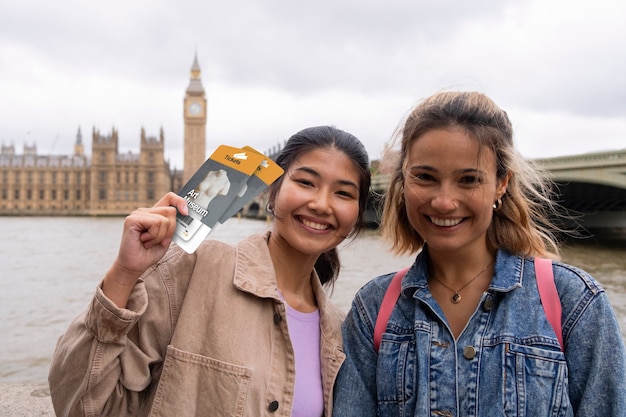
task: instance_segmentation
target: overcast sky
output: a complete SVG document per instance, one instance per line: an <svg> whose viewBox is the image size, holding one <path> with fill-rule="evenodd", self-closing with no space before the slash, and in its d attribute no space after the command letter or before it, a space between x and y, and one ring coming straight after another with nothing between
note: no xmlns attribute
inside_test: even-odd
<svg viewBox="0 0 626 417"><path fill-rule="evenodd" d="M70 154L80 126L89 155L93 128L108 135L114 126L120 134L120 152L138 152L141 127L152 137L164 129L167 157L172 167L182 168L183 99L196 51L208 100L207 156L220 144L255 147L264 152L304 127L329 123L354 134L365 143L372 159L377 159L383 146L407 112L420 100L439 90L477 90L487 94L506 110L514 123L516 144L525 157L538 158L626 148L626 2L618 0L438 0L318 0L314 1L262 0L203 1L127 0L89 1L80 0L0 0L0 144L14 144L20 154L25 144L36 143L39 154Z"/></svg>

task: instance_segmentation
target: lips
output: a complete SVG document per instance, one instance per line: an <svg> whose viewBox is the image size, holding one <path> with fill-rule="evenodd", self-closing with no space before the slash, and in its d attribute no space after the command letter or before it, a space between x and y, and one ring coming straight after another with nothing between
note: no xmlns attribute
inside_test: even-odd
<svg viewBox="0 0 626 417"><path fill-rule="evenodd" d="M430 221L437 226L446 227L456 226L456 225L460 224L463 220L463 218L449 219L436 218L436 217L429 216Z"/></svg>
<svg viewBox="0 0 626 417"><path fill-rule="evenodd" d="M330 229L332 227L328 224L324 224L311 221L306 219L300 218L301 223L307 227L311 228L312 229L319 230L321 231Z"/></svg>

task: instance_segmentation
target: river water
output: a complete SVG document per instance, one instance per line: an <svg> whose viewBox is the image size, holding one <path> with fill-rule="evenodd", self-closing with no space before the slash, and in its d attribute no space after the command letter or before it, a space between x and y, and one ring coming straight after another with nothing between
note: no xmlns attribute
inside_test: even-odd
<svg viewBox="0 0 626 417"><path fill-rule="evenodd" d="M65 331L71 320L87 306L100 279L116 256L123 223L123 218L94 218L0 217L0 325L0 382L46 382L50 359L58 336ZM396 257L390 254L376 231L368 231L356 240L343 245L340 250L342 270L331 297L346 312L356 291L372 277L394 271L413 262L411 257ZM621 324L623 334L626 334L626 245L599 246L591 244L576 244L565 249L563 260L587 270L604 285ZM210 233L209 238L235 243L249 234L266 230L270 226L263 221L244 219L232 219Z"/></svg>

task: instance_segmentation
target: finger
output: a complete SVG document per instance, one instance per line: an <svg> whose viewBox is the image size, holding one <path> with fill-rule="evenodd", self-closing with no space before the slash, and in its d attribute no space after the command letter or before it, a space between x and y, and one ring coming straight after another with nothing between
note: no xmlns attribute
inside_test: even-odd
<svg viewBox="0 0 626 417"><path fill-rule="evenodd" d="M172 206L176 208L181 214L186 215L188 214L188 208L186 200L182 197L172 192L169 192L161 198L153 207L168 206Z"/></svg>
<svg viewBox="0 0 626 417"><path fill-rule="evenodd" d="M175 230L175 212L173 208L169 207L161 207L146 209L138 209L132 212L127 218L125 224L125 228L137 234L139 241L143 244L152 240L162 240L167 234L168 230ZM174 224L173 229L169 225Z"/></svg>
<svg viewBox="0 0 626 417"><path fill-rule="evenodd" d="M142 232L140 236L143 246L147 249L160 244L166 239L170 239L174 232L175 228L175 221L167 217L153 215L150 224L147 229Z"/></svg>

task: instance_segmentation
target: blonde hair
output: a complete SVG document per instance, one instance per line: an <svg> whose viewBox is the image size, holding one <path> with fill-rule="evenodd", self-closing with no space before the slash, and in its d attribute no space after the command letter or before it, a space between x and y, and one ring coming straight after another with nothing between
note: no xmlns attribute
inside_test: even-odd
<svg viewBox="0 0 626 417"><path fill-rule="evenodd" d="M492 150L496 160L496 177L502 180L507 174L511 174L506 192L502 198L501 208L495 212L487 233L487 243L493 247L521 256L537 256L559 258L560 252L557 241L557 233L563 231L554 223L555 215L559 216L560 209L551 199L554 195L553 184L541 167L525 160L514 147L512 125L506 113L484 94L476 92L439 92L425 99L414 108L386 146L381 163L381 171L389 173L390 181L384 197L381 225L381 232L384 239L389 242L394 253L399 254L415 253L424 247L424 239L411 225L407 216L403 193L404 166L411 144L429 130L443 128L459 128L478 142L480 148L484 147Z"/></svg>

